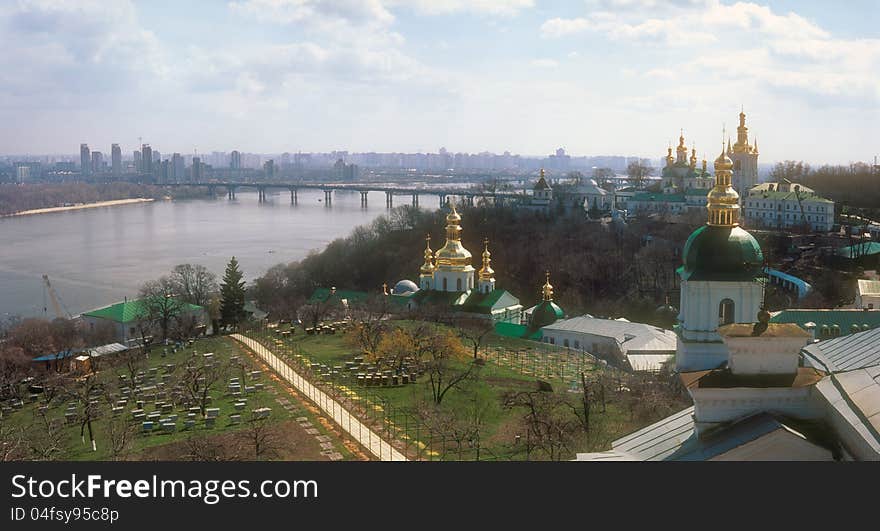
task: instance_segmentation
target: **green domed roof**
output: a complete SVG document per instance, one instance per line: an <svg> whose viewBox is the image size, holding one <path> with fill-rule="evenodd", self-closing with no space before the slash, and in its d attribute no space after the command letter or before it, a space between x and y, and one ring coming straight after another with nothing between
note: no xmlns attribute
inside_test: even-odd
<svg viewBox="0 0 880 531"><path fill-rule="evenodd" d="M729 227L705 225L692 233L686 243L683 254L683 268L680 269L682 280L703 281L711 280L720 281L737 281L752 280L761 276L764 259L760 246L752 235L738 226Z"/></svg>
<svg viewBox="0 0 880 531"><path fill-rule="evenodd" d="M564 318L564 312L559 306L552 301L545 300L536 306L532 313L530 320L530 327L534 328L538 328L552 324L559 319Z"/></svg>

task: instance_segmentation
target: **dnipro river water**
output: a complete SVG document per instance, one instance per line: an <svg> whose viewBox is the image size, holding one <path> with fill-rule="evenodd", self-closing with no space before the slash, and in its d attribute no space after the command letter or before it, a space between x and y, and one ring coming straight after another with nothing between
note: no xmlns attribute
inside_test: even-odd
<svg viewBox="0 0 880 531"><path fill-rule="evenodd" d="M331 207L325 207L321 190L299 190L297 205L291 205L289 192L269 193L267 202L259 204L256 192L239 191L236 200L218 199L166 201L89 209L0 219L0 314L55 317L51 302L45 294L42 275L47 273L65 308L74 315L137 295L140 284L169 272L174 265L185 263L202 264L221 277L226 264L232 255L236 256L249 282L276 264L303 258L312 250L321 250L332 240L345 236L356 226L368 223L386 211L384 192L370 192L367 209L361 208L358 192L335 192ZM437 208L439 201L436 195L420 196L421 208ZM395 206L410 203L410 196L396 196Z"/></svg>

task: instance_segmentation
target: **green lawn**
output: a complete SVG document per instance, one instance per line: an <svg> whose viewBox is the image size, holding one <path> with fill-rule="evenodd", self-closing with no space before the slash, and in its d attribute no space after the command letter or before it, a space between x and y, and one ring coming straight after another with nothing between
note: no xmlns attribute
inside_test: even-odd
<svg viewBox="0 0 880 531"><path fill-rule="evenodd" d="M227 381L222 381L211 391L212 401L208 407L219 408L220 413L214 427L206 427L204 420L197 414L195 427L183 430L187 410L178 404L172 412L178 415L176 432L165 433L157 429L149 433L142 432L141 421L133 420L131 411L137 407L132 399L118 416L130 422L136 434L128 451L128 458L136 459L148 449L180 442L194 435L219 436L245 429L252 410L264 407L271 408L270 423L275 424L306 416L323 435L328 431L316 420L316 416L290 396L283 385L267 370L252 380L244 372L261 369L241 345L226 337L199 339L194 345L172 353L170 348L167 356L162 356L163 348L154 346L142 369L146 372L151 368L159 368L158 375L162 374L162 366L171 363L178 367L171 373L173 379L186 360L212 351L216 362L226 363L234 355L246 366L243 371L237 368L231 369L227 377L240 377L248 386L260 381L265 388L246 395L247 403L243 411L236 411L234 405L239 399L227 393ZM92 423L98 450L93 452L86 436L86 443L81 442L79 423L63 426L62 450L56 458L70 460L104 460L113 458L106 445L108 420L112 417L109 404L102 400L100 418ZM1 420L8 426L28 427L38 419L38 407L43 404L41 400L34 404L26 403L23 408ZM63 421L67 401L51 404L46 416ZM100 370L100 377L112 382L117 380L117 374L127 374L125 366ZM294 407L288 411L275 398L285 396ZM143 410L147 414L157 410L153 402L145 402ZM241 424L231 424L230 414L241 414ZM340 444L336 444L337 450L347 458L352 455Z"/></svg>

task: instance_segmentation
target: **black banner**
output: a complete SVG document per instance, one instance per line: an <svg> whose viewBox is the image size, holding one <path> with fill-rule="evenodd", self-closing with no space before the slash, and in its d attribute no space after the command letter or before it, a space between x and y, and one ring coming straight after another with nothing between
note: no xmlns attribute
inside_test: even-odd
<svg viewBox="0 0 880 531"><path fill-rule="evenodd" d="M672 517L670 513L686 508L690 516L701 511L730 510L777 511L791 503L802 506L809 486L822 481L845 481L852 485L872 483L878 470L870 465L765 464L527 463L397 463L355 462L343 463L287 462L175 463L165 462L111 463L42 463L7 463L0 466L4 507L1 529L110 528L204 529L204 525L227 529L233 526L297 526L303 523L327 525L328 530L346 526L395 529L447 521L454 529L471 529L480 522L519 528L611 517L623 523ZM870 498L874 488L863 491L854 487L848 490L851 502Z"/></svg>

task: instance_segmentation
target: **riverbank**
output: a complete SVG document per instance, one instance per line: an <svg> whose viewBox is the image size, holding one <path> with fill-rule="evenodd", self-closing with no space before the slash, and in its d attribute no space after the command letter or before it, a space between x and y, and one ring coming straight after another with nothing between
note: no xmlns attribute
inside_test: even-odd
<svg viewBox="0 0 880 531"><path fill-rule="evenodd" d="M142 203L155 201L153 198L133 198L129 199L123 199L102 201L66 206L42 208L22 211L4 215L0 217L14 217L39 214L51 213L75 210L103 207Z"/></svg>

